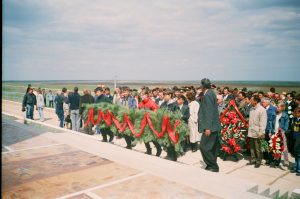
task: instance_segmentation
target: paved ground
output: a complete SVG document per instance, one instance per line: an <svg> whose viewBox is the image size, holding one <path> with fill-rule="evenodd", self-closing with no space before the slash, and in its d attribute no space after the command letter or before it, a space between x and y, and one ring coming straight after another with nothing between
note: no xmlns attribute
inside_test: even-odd
<svg viewBox="0 0 300 199"><path fill-rule="evenodd" d="M2 194L3 198L54 198L58 197L67 198L149 198L218 198L217 196L211 195L200 191L144 172L89 153L64 143L48 138L46 134L52 134L54 133L41 132L31 127L4 118L2 125L3 134L2 151Z"/></svg>
<svg viewBox="0 0 300 199"><path fill-rule="evenodd" d="M242 158L239 162L218 160L220 167L220 173L218 174L208 172L202 169L203 165L201 156L199 152L193 153L189 152L184 156L179 158L177 163L144 154L145 149L143 144L138 144L133 151L124 149L125 143L123 139L116 139L114 145L100 142L101 137L97 135L91 136L66 133L67 132L53 133L59 131L52 128L37 128L22 124L21 104L2 100L2 112L19 117L19 123L6 119L2 125L3 134L2 151L2 169L3 173L2 184L4 198L42 198L52 198L66 196L65 198L182 198L234 198L238 197L253 198L250 193L244 192L258 184L260 193L266 187L270 187L273 191L278 189L291 192L296 188L300 188L300 178L289 172L286 168L276 169L263 166L258 169L245 165L247 161ZM46 120L45 124L58 126L58 119L52 109L45 109ZM37 111L34 117L38 117ZM163 153L162 158L167 154ZM260 197L256 194L255 198Z"/></svg>

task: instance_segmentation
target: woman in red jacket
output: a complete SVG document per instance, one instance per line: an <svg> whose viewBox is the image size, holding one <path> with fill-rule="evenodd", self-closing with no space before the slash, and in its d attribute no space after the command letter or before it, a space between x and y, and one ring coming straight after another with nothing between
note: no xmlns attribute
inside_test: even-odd
<svg viewBox="0 0 300 199"><path fill-rule="evenodd" d="M147 90L143 90L141 94L142 101L139 103L138 108L141 109L148 109L154 111L156 111L158 109L158 105L149 97L149 91ZM157 150L156 156L158 156L159 157L162 151L162 149L158 142L156 141L152 141L152 142L155 146ZM150 146L150 143L148 142L146 143L145 141L146 150L147 148L146 154L150 155L152 154L152 150Z"/></svg>
<svg viewBox="0 0 300 199"><path fill-rule="evenodd" d="M145 90L146 91L142 91L141 96L142 100L139 104L139 106L138 104L139 109L148 109L154 111L156 111L158 109L158 105L149 97L149 91Z"/></svg>

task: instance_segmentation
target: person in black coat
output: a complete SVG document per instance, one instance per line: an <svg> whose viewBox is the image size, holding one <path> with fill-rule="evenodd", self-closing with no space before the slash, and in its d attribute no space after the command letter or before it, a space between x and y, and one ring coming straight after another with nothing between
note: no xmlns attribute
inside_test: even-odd
<svg viewBox="0 0 300 199"><path fill-rule="evenodd" d="M97 87L95 90L96 98L95 102L96 104L99 103L112 103L105 95L103 92L103 91L102 87ZM103 138L102 142L112 142L114 137L114 135L112 131L111 132L110 128L102 128L101 130L100 128L101 135L102 133ZM108 134L110 138L109 139L108 141L107 138L107 134Z"/></svg>
<svg viewBox="0 0 300 199"><path fill-rule="evenodd" d="M198 116L199 132L204 134L203 135L200 142L200 149L203 159L207 166L205 169L214 172L219 172L219 167L217 163L217 157L220 146L218 134L221 129L220 119L219 119L217 99L215 93L211 89L211 84L210 80L205 78L201 80L201 84L204 92L204 96L201 101L200 108Z"/></svg>
<svg viewBox="0 0 300 199"><path fill-rule="evenodd" d="M79 113L82 119L82 115L85 109L84 104L92 104L94 103L94 99L92 95L90 94L88 90L84 89L83 92L83 96L80 97L79 108ZM90 128L86 128L83 130L87 132L85 133L92 134L92 129ZM84 124L81 125L84 126Z"/></svg>
<svg viewBox="0 0 300 199"><path fill-rule="evenodd" d="M29 88L27 93L24 96L22 106L22 111L25 112L26 110L26 118L33 120L34 106L36 105L37 101L36 102L36 97L33 93L33 89L31 88Z"/></svg>

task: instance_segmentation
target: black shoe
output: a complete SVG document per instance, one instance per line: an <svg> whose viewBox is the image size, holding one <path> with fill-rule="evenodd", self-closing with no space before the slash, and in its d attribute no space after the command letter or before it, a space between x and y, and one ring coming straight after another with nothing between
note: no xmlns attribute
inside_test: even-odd
<svg viewBox="0 0 300 199"><path fill-rule="evenodd" d="M112 142L114 137L110 137L109 140L109 142Z"/></svg>
<svg viewBox="0 0 300 199"><path fill-rule="evenodd" d="M261 164L260 163L256 163L255 166L255 168L259 168Z"/></svg>
<svg viewBox="0 0 300 199"><path fill-rule="evenodd" d="M152 155L152 150L150 149L151 150L147 150L145 153L145 154Z"/></svg>
<svg viewBox="0 0 300 199"><path fill-rule="evenodd" d="M166 156L165 159L172 161L177 161L177 157L172 157Z"/></svg>
<svg viewBox="0 0 300 199"><path fill-rule="evenodd" d="M270 161L267 160L265 164L268 165L270 165Z"/></svg>
<svg viewBox="0 0 300 199"><path fill-rule="evenodd" d="M270 168L275 168L275 165L272 161L270 164Z"/></svg>
<svg viewBox="0 0 300 199"><path fill-rule="evenodd" d="M162 151L162 149L157 149L157 151L156 156L159 157L161 155Z"/></svg>
<svg viewBox="0 0 300 199"><path fill-rule="evenodd" d="M253 162L249 162L245 165L255 165L257 163Z"/></svg>
<svg viewBox="0 0 300 199"><path fill-rule="evenodd" d="M127 146L124 148L128 149L132 149L132 147L131 146Z"/></svg>
<svg viewBox="0 0 300 199"><path fill-rule="evenodd" d="M131 146L134 147L136 146L136 143L132 143Z"/></svg>
<svg viewBox="0 0 300 199"><path fill-rule="evenodd" d="M207 166L205 169L205 170L213 172L219 172L219 168L212 168Z"/></svg>
<svg viewBox="0 0 300 199"><path fill-rule="evenodd" d="M296 176L300 176L300 173L298 172L297 171Z"/></svg>
<svg viewBox="0 0 300 199"><path fill-rule="evenodd" d="M103 140L105 139L101 140L103 142L107 142L107 140Z"/></svg>

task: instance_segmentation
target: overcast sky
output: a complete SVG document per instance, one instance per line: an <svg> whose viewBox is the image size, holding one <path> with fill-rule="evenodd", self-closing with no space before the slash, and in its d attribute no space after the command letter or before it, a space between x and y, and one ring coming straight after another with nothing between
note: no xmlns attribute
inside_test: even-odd
<svg viewBox="0 0 300 199"><path fill-rule="evenodd" d="M283 80L300 81L300 0L247 0L243 1L235 0L150 0L105 0L3 0L3 55L2 67L4 80L105 80L112 79L116 75L118 79L129 80L199 80L205 77L215 80Z"/></svg>

